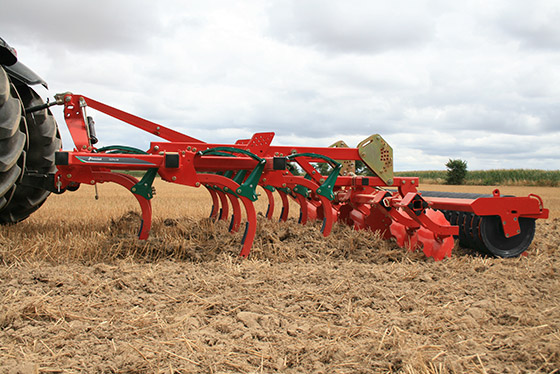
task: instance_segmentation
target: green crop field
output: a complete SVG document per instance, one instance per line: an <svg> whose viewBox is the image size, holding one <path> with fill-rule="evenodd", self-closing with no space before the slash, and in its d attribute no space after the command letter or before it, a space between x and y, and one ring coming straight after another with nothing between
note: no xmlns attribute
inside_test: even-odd
<svg viewBox="0 0 560 374"><path fill-rule="evenodd" d="M553 187L560 186L560 170L513 169L497 169L495 170L478 170L468 171L465 180L465 184L472 185L516 185L539 186L549 186ZM407 177L418 176L421 183L427 183L444 184L446 179L446 170L430 170L428 171L414 171L396 172L396 176Z"/></svg>

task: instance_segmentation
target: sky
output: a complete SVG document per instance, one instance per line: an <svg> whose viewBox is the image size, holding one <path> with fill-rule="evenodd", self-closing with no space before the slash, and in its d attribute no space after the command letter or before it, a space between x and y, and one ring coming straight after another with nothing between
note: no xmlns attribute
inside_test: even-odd
<svg viewBox="0 0 560 374"><path fill-rule="evenodd" d="M515 168L560 170L560 0L463 0L396 0L388 1L346 0L312 0L174 1L102 0L72 3L32 0L4 2L0 14L0 36L17 49L19 59L49 83L49 90L35 89L45 98L64 91L82 94L207 142L232 143L258 132L275 131L274 145L327 146L341 139L353 147L372 134L380 134L393 148L395 171L444 169L448 159L465 159L470 170ZM149 149L149 142L159 140L132 127L90 110L95 120L100 146L119 144ZM62 107L54 107L66 150L74 148L62 117Z"/></svg>

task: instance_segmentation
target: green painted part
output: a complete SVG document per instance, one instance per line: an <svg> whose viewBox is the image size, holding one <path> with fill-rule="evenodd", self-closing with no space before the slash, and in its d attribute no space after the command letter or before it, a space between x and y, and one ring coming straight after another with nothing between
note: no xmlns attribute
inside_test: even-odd
<svg viewBox="0 0 560 374"><path fill-rule="evenodd" d="M284 193L289 195L290 193L291 195L291 190L288 188L277 188L278 191L284 192Z"/></svg>
<svg viewBox="0 0 560 374"><path fill-rule="evenodd" d="M152 185L155 178L158 172L158 168L149 168L145 174L139 182L131 188L131 192L135 194L139 195L149 200L153 198L153 192Z"/></svg>
<svg viewBox="0 0 560 374"><path fill-rule="evenodd" d="M119 151L120 153L141 154L148 154L148 152L146 152L140 149L128 146L114 145L110 146L108 146L97 149L97 153L111 153L111 151Z"/></svg>
<svg viewBox="0 0 560 374"><path fill-rule="evenodd" d="M247 178L244 183L240 185L236 192L240 195L245 197L254 202L257 200L256 189L265 166L267 160L261 159L258 164L255 168Z"/></svg>
<svg viewBox="0 0 560 374"><path fill-rule="evenodd" d="M326 179L324 183L318 188L316 192L317 194L325 197L331 201L334 199L333 189L343 164L337 163L337 164Z"/></svg>
<svg viewBox="0 0 560 374"><path fill-rule="evenodd" d="M241 184L245 178L246 174L247 174L247 170L240 170L233 178L233 179L236 183Z"/></svg>
<svg viewBox="0 0 560 374"><path fill-rule="evenodd" d="M221 152L215 148L211 148L213 149L208 149L204 151L202 151L198 152L202 155L211 155L229 157L236 157L230 153L222 152Z"/></svg>
<svg viewBox="0 0 560 374"><path fill-rule="evenodd" d="M299 153L301 154L296 154L288 156L287 159L291 160L296 158L299 157L307 157L325 160L326 161L334 168L341 164L331 158L330 157L319 154L311 153Z"/></svg>
<svg viewBox="0 0 560 374"><path fill-rule="evenodd" d="M268 185L264 185L266 186L262 186L263 188L272 192L273 192L277 189L275 187Z"/></svg>
<svg viewBox="0 0 560 374"><path fill-rule="evenodd" d="M300 185L296 185L293 189L293 192L301 195L307 198L310 196L310 192L308 188L304 186Z"/></svg>
<svg viewBox="0 0 560 374"><path fill-rule="evenodd" d="M200 152L201 155L212 154L216 155L217 153L221 153L218 155L224 155L223 151L224 152L231 152L229 153L224 153L228 155L232 153L238 153L246 155L260 162L262 159L256 155L251 152L246 150L233 147L214 147L216 148L211 148Z"/></svg>

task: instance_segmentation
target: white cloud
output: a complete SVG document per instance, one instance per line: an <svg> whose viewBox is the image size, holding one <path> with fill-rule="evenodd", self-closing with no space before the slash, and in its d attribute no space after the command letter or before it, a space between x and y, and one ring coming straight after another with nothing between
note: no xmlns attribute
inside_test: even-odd
<svg viewBox="0 0 560 374"><path fill-rule="evenodd" d="M49 82L52 94L70 89L208 142L233 142L259 131L276 131L275 144L325 146L341 139L354 146L370 134L381 133L393 146L397 169L442 169L449 158L467 159L470 168L525 167L560 169L560 122L559 27L556 21L559 8L555 0L485 2L478 0L452 2L437 0L384 2L354 1L305 1L210 1L112 2L105 0L73 7L63 4L37 1L11 2L2 7L0 35L19 50L20 59ZM104 145L115 143L147 148L152 137L96 114L98 134ZM63 130L66 148L72 148L67 133ZM60 109L55 107L60 124L64 128Z"/></svg>

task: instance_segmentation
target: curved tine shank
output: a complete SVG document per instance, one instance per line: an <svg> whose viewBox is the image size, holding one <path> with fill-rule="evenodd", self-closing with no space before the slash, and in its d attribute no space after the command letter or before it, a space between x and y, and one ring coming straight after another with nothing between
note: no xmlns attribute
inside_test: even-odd
<svg viewBox="0 0 560 374"><path fill-rule="evenodd" d="M226 194L229 199L231 203L233 210L233 212L229 229L230 232L237 232L239 228L241 221L241 209L238 198L232 194Z"/></svg>
<svg viewBox="0 0 560 374"><path fill-rule="evenodd" d="M282 207L281 214L279 220L284 222L287 220L289 213L289 201L286 193L282 191L278 190L277 191L281 198L282 203Z"/></svg>
<svg viewBox="0 0 560 374"><path fill-rule="evenodd" d="M243 196L239 196L239 198L242 202L246 212L247 224L242 242L242 248L239 256L246 257L249 255L254 239L256 232L257 221L255 208L252 201ZM228 178L220 175L212 174L200 174L199 178L202 183L207 182L228 188L233 191L237 191L239 184Z"/></svg>
<svg viewBox="0 0 560 374"><path fill-rule="evenodd" d="M226 195L223 191L216 191L217 194L221 203L221 208L219 212L218 220L225 220L228 218L229 214L229 208L228 199Z"/></svg>
<svg viewBox="0 0 560 374"><path fill-rule="evenodd" d="M106 182L113 182L126 188L130 191L138 182L137 179L129 175L111 172L94 172L92 174L96 181L101 183ZM141 208L142 214L142 221L138 235L139 239L144 240L148 238L151 227L152 219L152 209L150 200L147 199L137 194L132 193L137 200Z"/></svg>
<svg viewBox="0 0 560 374"><path fill-rule="evenodd" d="M274 212L275 205L273 192L265 188L263 188L267 196L268 200L268 206L266 214L266 218L270 220L272 219Z"/></svg>
<svg viewBox="0 0 560 374"><path fill-rule="evenodd" d="M220 209L220 201L217 194L214 190L207 186L205 186L210 194L212 199L212 207L211 212L209 218L217 219L219 215Z"/></svg>
<svg viewBox="0 0 560 374"><path fill-rule="evenodd" d="M295 194L295 199L298 203L300 207L300 217L298 223L304 225L307 223L308 217L308 208L307 204L308 204L307 198L302 195L298 194Z"/></svg>

